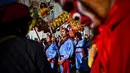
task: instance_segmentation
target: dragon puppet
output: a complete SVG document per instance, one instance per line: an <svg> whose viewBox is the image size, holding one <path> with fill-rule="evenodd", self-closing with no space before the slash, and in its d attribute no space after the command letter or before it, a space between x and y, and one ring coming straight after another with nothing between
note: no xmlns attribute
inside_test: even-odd
<svg viewBox="0 0 130 73"><path fill-rule="evenodd" d="M67 11L65 12L64 12L56 18L52 19L54 20L49 21L47 26L50 27L51 27L52 31L54 30L54 31L65 23L69 24L71 28L75 30L76 31L80 30L78 29L86 26L87 26L91 28L92 28L100 24L102 22L97 20L99 20L99 18L97 18L89 12L89 7L88 9L83 9L86 7L83 5L86 5L86 1L85 3L86 0L81 1L79 0L59 0L59 2L61 5L64 11ZM45 7L40 10L40 15L44 16L43 17L49 14L49 13L51 9L49 7ZM87 10L88 10L88 11L84 11ZM94 7L93 5L92 7ZM96 10L98 10L97 8Z"/></svg>

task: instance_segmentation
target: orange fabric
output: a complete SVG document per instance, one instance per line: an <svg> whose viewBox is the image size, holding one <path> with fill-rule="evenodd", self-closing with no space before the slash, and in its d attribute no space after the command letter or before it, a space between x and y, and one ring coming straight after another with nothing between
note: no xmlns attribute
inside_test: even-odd
<svg viewBox="0 0 130 73"><path fill-rule="evenodd" d="M104 24L105 25L100 26L99 30L100 32L100 33L95 40L98 48L98 52L97 57L96 57L91 70L91 73L122 73L130 73L130 42L130 35L129 31L130 27L129 20L130 22L130 0L116 0L116 1L109 14L108 18Z"/></svg>

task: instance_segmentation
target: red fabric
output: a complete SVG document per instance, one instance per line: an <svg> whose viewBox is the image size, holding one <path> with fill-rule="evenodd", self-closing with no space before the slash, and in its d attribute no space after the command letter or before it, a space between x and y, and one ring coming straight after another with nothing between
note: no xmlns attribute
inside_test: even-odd
<svg viewBox="0 0 130 73"><path fill-rule="evenodd" d="M75 9L70 12L72 16L76 13L79 13L81 15L80 20L81 24L85 24L86 26L91 24L91 19L90 18L86 16L81 14L77 9ZM75 8L76 8L76 7L75 6Z"/></svg>
<svg viewBox="0 0 130 73"><path fill-rule="evenodd" d="M78 5L77 5L79 1L78 0L74 0L74 9L69 12L73 15L72 16L76 13L79 13L81 15L80 20L81 24L85 24L87 26L91 24L92 23L90 18L80 13L78 9Z"/></svg>
<svg viewBox="0 0 130 73"><path fill-rule="evenodd" d="M63 64L63 73L70 73L70 65L69 67L70 63L70 60L66 60Z"/></svg>
<svg viewBox="0 0 130 73"><path fill-rule="evenodd" d="M129 20L130 22L130 0L116 0L115 3L110 12L108 18L104 24L105 25L100 26L99 30L100 32L100 33L95 40L96 43L98 48L98 53L96 58L93 64L91 71L91 73L102 73L102 69L104 73L130 73L130 42L130 35L129 31L130 27Z"/></svg>
<svg viewBox="0 0 130 73"><path fill-rule="evenodd" d="M92 22L90 18L83 15L81 17L81 23L84 24L86 25L84 26L90 26L90 25Z"/></svg>
<svg viewBox="0 0 130 73"><path fill-rule="evenodd" d="M75 53L82 53L84 57L85 55L86 57L86 55L84 50L80 51L75 51Z"/></svg>

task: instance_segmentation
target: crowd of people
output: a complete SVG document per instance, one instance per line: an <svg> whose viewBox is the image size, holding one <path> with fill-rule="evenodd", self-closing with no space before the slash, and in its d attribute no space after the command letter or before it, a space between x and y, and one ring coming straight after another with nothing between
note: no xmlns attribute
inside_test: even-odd
<svg viewBox="0 0 130 73"><path fill-rule="evenodd" d="M58 73L69 73L74 72L72 73L79 72L87 72L89 73L90 70L87 64L88 54L90 43L89 35L84 33L84 28L82 28L82 31L74 32L74 30L72 28L68 27L66 27L66 24L64 24L65 26L63 26L59 28L60 33L57 38L56 36L55 33L48 31L50 32L43 33L47 30L43 29L46 28L45 25L47 23L46 19L40 17L40 14L39 16L37 10L35 7L30 7L30 11L33 8L34 10L34 12L30 13L31 12L27 10L24 11L24 9L28 9L29 8L24 5L19 3L11 3L13 4L8 4L4 6L1 6L1 13L4 12L5 14L4 9L10 10L8 9L12 8L17 10L16 11L17 12L18 9L21 9L21 15L16 15L15 17L14 12L15 14L19 14L19 13L15 13L15 11L9 12L12 13L12 14L14 18L8 19L4 21L1 21L2 23L1 27L6 27L5 28L7 27L7 32L5 33L3 29L1 28L1 32L3 33L4 38L1 36L2 41L0 42L2 43L6 41L6 40L9 42L11 41L7 39L12 39L16 40L16 43L19 42L17 46L19 46L21 40L22 40L23 44L26 43L28 48L27 51L25 50L27 54L24 55L30 55L32 60L32 64L30 63L29 62L30 66L33 65L33 60L36 64L38 62L38 65L36 66L40 67L41 71L43 70L41 69L47 69L44 71L48 72L46 70L50 69L51 72ZM43 59L47 62L42 61L45 63L50 64L48 67L44 68L40 64L42 60L40 61L35 61L35 57L37 59L41 58L42 59L41 57L45 58ZM40 51L36 51L35 53L36 47L37 49L41 49L44 54L45 54L44 57L43 56L39 56L37 53ZM37 45L31 46L30 40L32 43L33 41L36 43L40 43L41 48L39 48ZM46 8L46 4L45 3L41 3L40 8ZM30 22L35 20L36 21L35 25L31 24ZM24 37L24 39L22 39L18 40L17 36L18 37ZM13 52L17 49L11 49L14 50L10 53L15 53ZM33 54L36 54L37 57L33 56ZM5 18L2 15L1 19ZM12 59L18 58L16 57L12 58L11 56ZM24 45L20 47L25 47L25 45ZM4 70L3 68L3 72L7 72ZM25 25L25 26L24 27L21 25ZM12 31L8 31L9 29ZM11 43L8 43L9 44L5 44L8 45ZM22 57L19 55L18 53L19 57ZM15 20L16 19L18 19L19 20ZM29 42L27 41L28 39L29 41ZM25 52L21 53L24 54L24 53ZM46 13L49 14L51 13ZM14 20L11 20L12 19L14 19ZM31 48L33 47L34 49ZM7 9L6 7L7 5ZM19 18L20 16L20 20ZM22 21L23 23L21 23ZM25 21L26 23L24 23ZM28 24L26 25L24 24ZM25 28L26 26L26 30ZM28 31L29 29L29 33ZM15 39L16 37L17 39ZM6 39L4 40L2 39ZM28 45L29 43L29 47ZM10 64L12 64L11 62ZM47 66L46 64L45 66ZM29 21L26 21L27 20ZM11 27L13 28L10 28ZM33 28L30 28L31 27ZM20 50L19 51L20 53ZM31 50L33 51L30 51ZM21 66L21 63L20 64ZM13 70L13 67L12 68ZM37 69L36 70L37 72Z"/></svg>
<svg viewBox="0 0 130 73"><path fill-rule="evenodd" d="M46 54L48 62L49 62L51 67L54 71L55 72L66 73L66 71L70 73L72 72L70 71L77 72L75 71L80 72L87 72L89 73L89 69L90 70L88 66L87 59L88 61L88 56L90 44L90 39L88 34L82 35L81 32L77 32L75 33L70 27L69 31L67 28L63 27L61 29L60 27L60 32L61 38L55 37L55 35L49 32L46 33L46 37L39 41L43 47L43 52ZM37 38L33 39L32 37L32 40L38 41L38 39ZM28 38L29 40L29 35ZM30 38L31 40L31 35Z"/></svg>
<svg viewBox="0 0 130 73"><path fill-rule="evenodd" d="M54 72L67 73L71 73L73 71L74 73L77 72L87 72L89 73L90 69L89 69L87 61L88 59L88 54L89 50L90 42L89 34L85 33L84 31L84 27L78 31L76 32L72 29L74 28L69 27L69 25L67 26L68 23L66 23L67 21L63 23L63 26L59 27L59 32L60 32L57 37L56 34L56 33L50 31L45 33L44 32L43 30L45 30L43 26L46 22L50 21L50 20L44 18L48 17L46 18L51 17L51 21L52 19L54 19L54 11L50 10L49 12L45 13L44 12L44 8L46 12L46 9L49 7L51 7L45 3L41 3L40 8L44 17L40 18L41 21L37 23L37 26L33 26L35 27L30 31L29 32L27 36L28 36L28 40L29 39L40 42L43 48L43 52L46 54L48 62L50 63L50 65ZM36 17L35 14L32 16ZM42 10L43 8L43 12ZM43 23L41 22L45 22ZM44 24L42 25L40 24Z"/></svg>
<svg viewBox="0 0 130 73"><path fill-rule="evenodd" d="M19 3L13 0L13 2L9 3L0 4L0 73L130 73L130 47L129 43L130 39L130 34L126 31L129 31L130 25L128 24L130 19L130 13L129 15L130 10L129 8L130 4L130 0L91 0L54 0L56 1L54 5L49 2L46 3L42 2L40 3L39 7L35 7L33 3L28 7L25 4ZM74 12L79 16L73 17L77 21L76 23L80 22L84 22L84 24L80 24L81 28L76 32L70 24L69 21L62 16L60 17L64 20L59 20L64 24L60 26L54 25L59 23L50 24L50 21L58 17L62 13L62 9L55 4L59 2L63 8L66 3L70 3L70 7L72 2L74 1L74 6L79 8L74 8ZM93 30L93 38L85 31L86 25L91 23L91 25L87 25ZM51 25L53 25L58 29L52 30L52 29ZM59 7L59 13L55 8ZM65 10L71 9L66 6ZM88 17L92 19L89 21ZM71 13L71 10L67 11ZM80 11L78 12L75 11Z"/></svg>

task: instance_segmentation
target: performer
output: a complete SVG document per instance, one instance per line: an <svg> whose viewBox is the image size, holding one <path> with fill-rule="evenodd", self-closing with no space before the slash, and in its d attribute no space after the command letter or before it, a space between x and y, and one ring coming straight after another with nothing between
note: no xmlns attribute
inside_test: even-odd
<svg viewBox="0 0 130 73"><path fill-rule="evenodd" d="M73 29L71 28L69 28L69 35L72 40L74 40L74 37L75 33Z"/></svg>
<svg viewBox="0 0 130 73"><path fill-rule="evenodd" d="M73 42L69 37L68 34L68 30L66 28L62 28L61 30L61 34L63 38L60 43L59 55L59 59L58 63L60 66L60 72L63 73L71 73L71 66L70 68L71 63L70 59L72 56L74 51L74 47Z"/></svg>
<svg viewBox="0 0 130 73"><path fill-rule="evenodd" d="M47 35L46 40L47 41L46 48L46 53L47 59L50 63L51 67L53 70L54 72L56 70L55 66L57 53L58 51L58 47L56 46L56 42L55 42L51 40L52 36L51 35Z"/></svg>
<svg viewBox="0 0 130 73"><path fill-rule="evenodd" d="M69 36L72 41L73 41L73 45L74 45L74 41L75 33L73 29L69 27ZM75 65L75 53L72 55L71 62L73 68ZM75 47L74 50L75 51Z"/></svg>
<svg viewBox="0 0 130 73"><path fill-rule="evenodd" d="M84 41L83 39L84 44L83 47L85 56L84 59L85 57L86 68L86 72L89 73L90 73L90 69L88 65L88 59L90 52L90 39L88 34L85 34L84 37Z"/></svg>
<svg viewBox="0 0 130 73"><path fill-rule="evenodd" d="M86 56L87 57L88 57L88 53L90 46L90 40L88 34L85 34L84 37L84 49Z"/></svg>
<svg viewBox="0 0 130 73"><path fill-rule="evenodd" d="M87 66L85 65L87 65L84 58L85 56L84 49L83 48L84 44L84 40L82 40L82 38L81 33L77 32L76 34L75 32L75 42L74 40L75 44L75 54L76 54L75 58L76 68L77 70L76 71L78 72L82 70L82 71L86 71L85 70Z"/></svg>

